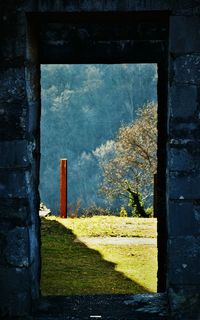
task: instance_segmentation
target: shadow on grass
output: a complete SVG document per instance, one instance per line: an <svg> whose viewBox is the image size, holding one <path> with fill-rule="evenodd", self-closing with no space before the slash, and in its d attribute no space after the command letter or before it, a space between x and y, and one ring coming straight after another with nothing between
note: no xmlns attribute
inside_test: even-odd
<svg viewBox="0 0 200 320"><path fill-rule="evenodd" d="M72 231L62 226L59 222L45 219L42 219L41 223L42 257L41 289L43 295L79 295L102 294L133 294L149 292L146 288L124 276L124 274L115 270L116 264L104 260L100 253L98 251L88 248L86 245L79 241Z"/></svg>

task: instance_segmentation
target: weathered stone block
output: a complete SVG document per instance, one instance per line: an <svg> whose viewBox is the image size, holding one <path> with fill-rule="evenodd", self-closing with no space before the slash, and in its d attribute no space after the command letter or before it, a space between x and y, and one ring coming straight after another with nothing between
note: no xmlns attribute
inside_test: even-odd
<svg viewBox="0 0 200 320"><path fill-rule="evenodd" d="M168 10L171 8L171 4L170 0L164 0L166 1L157 0L153 5L151 0L136 0L128 1L130 0L116 1L96 0L94 1L84 0L77 2L70 0L65 3L59 2L48 3L48 4L44 1L40 1L37 10L42 12L46 12L47 8L49 12L57 12L61 11L66 12L66 11L70 12L83 11L87 12L104 11L102 12L111 11L127 11L131 10L136 11L140 11L163 10Z"/></svg>
<svg viewBox="0 0 200 320"><path fill-rule="evenodd" d="M7 263L16 267L28 267L29 265L29 251L28 247L29 247L28 243L29 243L28 229L24 227L16 227L15 229L10 231L7 235L7 238L5 250L5 255Z"/></svg>
<svg viewBox="0 0 200 320"><path fill-rule="evenodd" d="M0 154L5 155L2 157L0 157L0 168L7 168L11 167L13 168L22 167L26 167L30 164L28 156L28 144L26 140L17 140L15 141L10 141L0 142Z"/></svg>
<svg viewBox="0 0 200 320"><path fill-rule="evenodd" d="M194 0L181 0L179 1L171 1L171 7L173 11L173 15L176 14L176 15L187 16L194 16L196 15L198 17L200 13L200 5L198 1Z"/></svg>
<svg viewBox="0 0 200 320"><path fill-rule="evenodd" d="M200 233L200 206L194 206L192 202L187 202L179 200L181 201L177 202L171 201L169 202L168 223L168 232L170 237L187 236L189 235L194 236L198 236Z"/></svg>
<svg viewBox="0 0 200 320"><path fill-rule="evenodd" d="M168 253L169 257L168 264L168 278L169 284L189 285L193 285L200 284L200 237L186 236L187 237L172 238L168 240Z"/></svg>
<svg viewBox="0 0 200 320"><path fill-rule="evenodd" d="M27 225L29 209L28 208L28 200L26 199L20 199L16 198L12 199L8 198L0 198L0 220L3 222L8 222L12 224L14 226L21 226Z"/></svg>
<svg viewBox="0 0 200 320"><path fill-rule="evenodd" d="M0 140L7 140L24 139L26 136L26 128L27 124L26 115L27 110L16 104L14 108L14 106L7 105L7 108L5 108L5 105L0 107Z"/></svg>
<svg viewBox="0 0 200 320"><path fill-rule="evenodd" d="M196 140L199 136L200 138L200 125L199 120L195 119L185 119L175 118L171 118L169 124L169 128L170 138L177 138L188 139L188 138Z"/></svg>
<svg viewBox="0 0 200 320"><path fill-rule="evenodd" d="M198 286L192 285L194 286L171 286L168 291L168 296L170 305L171 313L171 317L172 319L181 320L199 320L200 318L200 295L199 286Z"/></svg>
<svg viewBox="0 0 200 320"><path fill-rule="evenodd" d="M0 197L5 198L24 198L27 196L27 192L26 173L24 172L18 171L14 171L2 170L1 168L0 173Z"/></svg>
<svg viewBox="0 0 200 320"><path fill-rule="evenodd" d="M200 52L200 21L199 17L189 16L191 17L181 16L171 16L170 19L170 52L177 54L191 53L196 52L196 53Z"/></svg>
<svg viewBox="0 0 200 320"><path fill-rule="evenodd" d="M0 267L0 281L1 285L0 296L0 315L3 319L7 319L12 316L21 316L29 314L31 304L30 287L29 270L22 268L16 268Z"/></svg>
<svg viewBox="0 0 200 320"><path fill-rule="evenodd" d="M172 117L185 118L190 117L194 117L196 112L197 112L197 87L193 85L181 85L173 84L171 88L170 89L169 97L170 101L170 114Z"/></svg>
<svg viewBox="0 0 200 320"><path fill-rule="evenodd" d="M26 40L27 42L26 33L26 28L23 27L26 23L26 13L21 10L17 10L19 3L14 10L4 10L2 13L0 24L1 22L1 30L5 31L0 34L2 35L1 39L0 56L3 57L3 62L1 59L0 64L1 66L2 62L4 66L9 64L10 65L17 65L24 60L26 53Z"/></svg>
<svg viewBox="0 0 200 320"><path fill-rule="evenodd" d="M25 135L27 123L27 107L26 90L25 75L25 71L23 67L20 68L6 69L1 70L0 75L0 84L1 88L0 95L0 134L1 140L11 140L21 139L25 138Z"/></svg>
<svg viewBox="0 0 200 320"><path fill-rule="evenodd" d="M187 149L183 147L180 146L174 147L169 148L168 155L168 167L170 171L199 171L200 173L200 148L196 145L194 145L194 149L189 148Z"/></svg>
<svg viewBox="0 0 200 320"><path fill-rule="evenodd" d="M181 56L176 58L174 62L174 81L178 83L187 84L199 84L200 82L200 54L186 54L188 55Z"/></svg>
<svg viewBox="0 0 200 320"><path fill-rule="evenodd" d="M7 32L2 39L0 52L0 56L4 59L4 64L3 61L0 61L0 65L7 66L18 66L22 64L24 60L23 56L25 55L26 49L26 37L25 35L19 36L16 31L16 27L14 25L13 27L14 31L10 30L10 36L8 32ZM7 30L11 27L8 27L7 29Z"/></svg>
<svg viewBox="0 0 200 320"><path fill-rule="evenodd" d="M26 91L25 72L25 68L23 65L22 67L14 68L5 68L1 69L0 78L0 84L1 88L0 97L0 101L2 101L8 103L8 104L14 102L14 104L17 104L18 100L21 104L24 99L26 100Z"/></svg>
<svg viewBox="0 0 200 320"><path fill-rule="evenodd" d="M170 173L170 175L168 179L168 185L169 199L183 199L187 200L194 199L199 199L200 197L200 187L199 189L200 181L200 175L182 175L182 176L176 173Z"/></svg>

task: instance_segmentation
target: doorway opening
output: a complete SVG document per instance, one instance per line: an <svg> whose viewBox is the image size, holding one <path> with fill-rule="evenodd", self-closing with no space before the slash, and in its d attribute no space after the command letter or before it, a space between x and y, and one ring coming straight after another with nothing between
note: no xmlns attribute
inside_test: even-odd
<svg viewBox="0 0 200 320"><path fill-rule="evenodd" d="M41 65L42 106L41 125L41 153L40 188L41 200L55 216L51 216L42 222L42 292L49 295L88 294L104 293L108 294L153 292L157 292L157 241L157 199L156 195L157 147L157 64L129 64L121 64ZM68 219L58 219L59 212L59 162L61 158L68 158Z"/></svg>

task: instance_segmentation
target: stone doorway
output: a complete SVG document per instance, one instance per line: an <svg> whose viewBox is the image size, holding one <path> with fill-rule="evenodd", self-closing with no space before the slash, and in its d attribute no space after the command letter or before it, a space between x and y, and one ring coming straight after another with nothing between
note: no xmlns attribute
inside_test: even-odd
<svg viewBox="0 0 200 320"><path fill-rule="evenodd" d="M199 51L199 41L198 32L200 28L199 18L200 6L197 0L179 1L105 1L51 2L44 0L36 2L23 0L18 3L1 3L2 14L1 25L2 34L1 57L1 113L0 172L1 176L0 193L1 222L0 237L0 279L1 283L0 302L0 312L3 317L29 315L34 302L40 298L39 284L40 272L40 241L38 211L39 207L38 185L39 181L40 141L39 121L40 117L40 63L98 63L142 62L150 62L157 63L159 76L158 90L160 129L158 145L159 152L158 189L158 210L164 218L159 220L158 229L160 237L158 241L159 253L159 291L166 291L172 312L182 319L181 312L186 319L199 317L199 287L200 283L199 264L199 133Z"/></svg>
<svg viewBox="0 0 200 320"><path fill-rule="evenodd" d="M167 60L168 44L168 13L160 14L154 13L154 15L146 13L142 14L112 14L108 13L103 15L99 14L64 14L36 15L32 14L28 15L28 55L32 64L27 69L28 76L31 80L32 86L30 90L35 97L35 106L34 111L38 120L40 116L40 88L39 84L40 74L39 68L40 64L83 63L156 63L158 67L158 83L157 87L158 95L158 170L157 197L158 201L157 205L158 225L158 292L165 292L166 288L166 258L167 242L166 219L166 179L165 175L166 167L167 94L167 76L168 64ZM36 148L39 152L39 120L36 121L36 138ZM39 157L36 166L37 173L39 168Z"/></svg>

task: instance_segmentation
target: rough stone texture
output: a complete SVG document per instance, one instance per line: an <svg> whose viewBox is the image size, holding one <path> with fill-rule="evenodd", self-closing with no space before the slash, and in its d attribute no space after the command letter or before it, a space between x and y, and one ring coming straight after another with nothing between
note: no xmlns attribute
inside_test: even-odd
<svg viewBox="0 0 200 320"><path fill-rule="evenodd" d="M200 195L199 185L200 183L200 175L196 175L194 172L193 175L185 173L171 172L168 181L169 186L170 184L169 194L169 198L172 199L179 199L183 200L183 199L187 200L194 199L199 199Z"/></svg>
<svg viewBox="0 0 200 320"><path fill-rule="evenodd" d="M40 112L39 63L59 63L68 61L83 62L128 62L157 62L159 66L159 127L163 126L162 135L159 140L161 162L162 190L158 190L161 195L160 204L164 207L167 198L168 251L165 255L166 240L165 209L163 207L159 230L159 242L163 260L159 258L159 265L163 265L167 272L167 291L171 309L172 319L200 319L199 267L200 181L200 150L199 146L200 132L199 116L200 106L200 0L132 0L121 0L117 1L105 0L55 1L44 0L34 1L22 0L18 1L12 0L6 1L0 0L0 21L1 32L0 61L0 219L1 223L0 232L0 317L19 316L23 318L30 313L32 303L39 298L40 257L39 252L39 224L38 213L39 207L38 184L40 150L39 149L39 124ZM151 305L152 301L147 299L148 308L136 301L124 306L123 297L96 300L97 310L102 310L102 306L119 311L115 318L105 315L109 319L123 319L117 306L126 309L128 318L146 319L159 319L160 315ZM50 311L46 310L43 315L36 312L37 320L42 319L69 318L71 310L76 306L81 313L85 306L84 299L69 300L60 298L58 306L68 306L62 313L49 299L45 302ZM72 25L76 24L76 40L72 39L66 26L66 19L60 18L72 12ZM95 13L100 13L100 20L105 21L113 27L109 34L107 24L101 22L101 35L99 39L94 25L98 24ZM73 16L81 13L84 18L86 13L95 16L92 23L85 19L82 27ZM138 15L123 18L123 28L118 26L113 14L118 13L119 22L125 12ZM56 19L56 23L47 24L48 17L44 13L52 13L51 19ZM168 137L167 150L168 154L167 165L165 169L165 152ZM63 40L63 47L55 39ZM167 73L169 77L169 83L165 83ZM168 123L166 113L166 105L168 105ZM165 171L167 182L165 189ZM58 309L59 317L55 314ZM79 308L79 301L83 302ZM41 49L39 54L38 43Z"/></svg>
<svg viewBox="0 0 200 320"><path fill-rule="evenodd" d="M169 131L170 135L170 138L174 137L181 138L187 138L188 136L192 139L196 140L198 138L200 130L200 124L198 120L196 119L178 120L180 119L171 119L171 122L172 124Z"/></svg>
<svg viewBox="0 0 200 320"><path fill-rule="evenodd" d="M173 35L170 42L170 51L174 53L175 54L182 54L196 52L200 52L200 21L199 17L187 16L175 16L177 17L172 16L170 19L170 26L171 30L170 31Z"/></svg>
<svg viewBox="0 0 200 320"><path fill-rule="evenodd" d="M200 46L199 35L200 29L199 25L200 21L199 16L183 16L184 14L188 15L188 10L191 10L192 2L188 1L188 6L183 4L182 10L178 10L182 16L170 17L170 62L169 79L170 83L169 90L169 105L170 109L169 120L168 169L168 195L169 199L168 214L168 283L169 301L172 314L175 319L200 319L200 309L199 305L200 297L199 285L200 281L200 275L199 271L200 259L199 236L200 228L199 205L199 194L200 165L199 140L200 136L199 117L199 103L200 97L198 88L200 81L200 61L199 56ZM196 6L192 8L193 13L198 14L199 10L199 6L196 2Z"/></svg>
<svg viewBox="0 0 200 320"><path fill-rule="evenodd" d="M175 82L185 84L200 84L200 54L196 53L198 54L189 54L181 56L176 58L174 64L174 78Z"/></svg>
<svg viewBox="0 0 200 320"><path fill-rule="evenodd" d="M169 164L172 171L188 171L193 172L191 171L199 170L199 163L200 149L200 145L193 145L194 149L190 147L185 148L180 146L172 145L169 152Z"/></svg>
<svg viewBox="0 0 200 320"><path fill-rule="evenodd" d="M26 167L30 164L29 160L27 156L27 148L28 148L26 140L17 140L15 141L10 141L0 142L0 153L1 155L5 154L10 156L6 157L0 157L0 168L17 168Z"/></svg>
<svg viewBox="0 0 200 320"><path fill-rule="evenodd" d="M1 113L0 122L0 135L2 140L23 139L25 138L25 123L26 119L24 117L26 111L21 108L21 103L17 100L14 104L9 102L9 104L6 102L1 104L0 115ZM15 124L15 130L13 130L13 124Z"/></svg>
<svg viewBox="0 0 200 320"><path fill-rule="evenodd" d="M14 171L2 170L1 168L0 173L0 197L5 198L23 198L27 196L27 188L26 177L26 173L22 171Z"/></svg>
<svg viewBox="0 0 200 320"><path fill-rule="evenodd" d="M85 19L82 15L66 15L61 19L66 22L54 22L41 20L40 41L40 58L43 63L76 63L77 60L81 63L98 63L105 62L105 56L108 63L118 63L122 61L127 62L151 62L160 61L162 56L160 52L162 51L168 36L168 20L166 15L156 14L148 17L148 24L145 20L145 16L136 17L133 12L130 16L122 13L114 18L112 29L110 25L111 14L107 12L102 17L102 14L92 16L88 14Z"/></svg>
<svg viewBox="0 0 200 320"><path fill-rule="evenodd" d="M28 200L23 198L19 199L20 198L0 198L1 207L0 214L0 221L3 223L8 223L10 222L12 226L23 226L27 225L29 212L28 204Z"/></svg>
<svg viewBox="0 0 200 320"><path fill-rule="evenodd" d="M169 207L168 228L169 235L170 237L189 236L198 236L200 233L200 206L198 205L194 205L192 201L191 202L187 202L183 200L178 200L172 201L172 199L169 203Z"/></svg>
<svg viewBox="0 0 200 320"><path fill-rule="evenodd" d="M200 302L199 285L194 286L196 285L191 286L187 285L189 286L172 286L174 287L169 289L169 300L171 309L174 311L174 316L173 314L172 319L181 320L199 320L200 318L200 310L199 308ZM180 312L180 310L184 310L184 312Z"/></svg>
<svg viewBox="0 0 200 320"><path fill-rule="evenodd" d="M38 12L36 11L45 12L67 12L65 11L74 12L81 11L86 12L90 12L101 11L105 12L110 11L134 11L138 12L149 11L156 11L154 10L163 11L172 11L174 15L198 15L200 12L200 6L197 0L179 0L175 1L167 0L154 0L156 1L148 0L125 0L121 1L93 0L82 0L78 2L78 3L72 0L66 2L60 1L53 2L41 0L37 2L32 1L31 9L27 2L24 7L27 11Z"/></svg>
<svg viewBox="0 0 200 320"><path fill-rule="evenodd" d="M21 139L25 138L26 133L27 117L26 118L27 113L26 92L25 93L26 86L25 79L24 68L13 68L5 69L5 65L4 68L0 73L0 84L1 88L0 97L0 136L0 140L10 140Z"/></svg>
<svg viewBox="0 0 200 320"><path fill-rule="evenodd" d="M200 284L200 271L199 267L200 263L200 258L199 254L200 250L200 237L186 236L176 238L172 238L168 241L169 263L169 275L168 275L171 284L181 284L182 286L187 285L195 285Z"/></svg>
<svg viewBox="0 0 200 320"><path fill-rule="evenodd" d="M168 319L167 299L165 294L142 294L140 295L107 295L85 296L63 297L47 297L40 300L42 301L38 305L33 315L35 320L59 319L72 320L85 320L91 319L91 316L98 315L103 319L110 320L128 320L132 319L143 320L147 319L150 320L155 320Z"/></svg>
<svg viewBox="0 0 200 320"><path fill-rule="evenodd" d="M66 3L61 1L53 2L54 3L47 2L43 0L39 0L37 5L35 5L34 10L42 12L57 12L61 11L66 12L66 11L73 12L82 11L87 12L104 11L102 12L111 11L142 11L163 10L167 10L171 8L171 1L167 0L163 1L159 0L154 1L153 5L151 0L135 0L131 1L127 0L121 1L110 1L102 0L104 1L98 0L93 1L91 0L85 0L77 2L71 0ZM182 6L177 6L178 8Z"/></svg>
<svg viewBox="0 0 200 320"><path fill-rule="evenodd" d="M197 18L200 14L200 5L198 0L179 0L175 1L171 1L171 5L173 9L173 13L174 15L189 16L197 16Z"/></svg>
<svg viewBox="0 0 200 320"><path fill-rule="evenodd" d="M0 302L1 300L0 309L1 319L9 319L9 316L13 316L13 314L16 316L27 314L30 312L30 306L31 304L29 290L30 292L30 288L29 284L30 282L28 269L24 268L13 268L9 267L1 266L0 271L0 281L2 290L0 290Z"/></svg>
<svg viewBox="0 0 200 320"><path fill-rule="evenodd" d="M24 106L24 100L26 103L26 90L25 75L25 71L23 65L22 67L14 68L6 68L4 64L2 71L1 69L0 81L1 87L0 101L2 102L6 102L5 106L6 108L10 105L10 103L13 108L16 103L22 103Z"/></svg>
<svg viewBox="0 0 200 320"><path fill-rule="evenodd" d="M23 65L23 58L26 53L26 32L23 21L25 17L23 12L22 15L18 10L17 15L15 9L7 7L0 11L2 12L1 18L1 22L2 30L6 30L6 32L2 33L1 42L0 54L4 59L4 66L15 66L17 67ZM16 6L15 7L16 10Z"/></svg>
<svg viewBox="0 0 200 320"><path fill-rule="evenodd" d="M182 85L178 84L180 85L173 85L170 91L171 94L170 99L170 115L174 118L183 118L194 117L197 111L197 87L195 86Z"/></svg>
<svg viewBox="0 0 200 320"><path fill-rule="evenodd" d="M9 232L8 231L6 242L5 250L5 254L6 260L8 264L13 266L22 268L23 267L27 267L29 266L28 253L28 245L29 241L28 236L28 232L27 228L17 227Z"/></svg>

